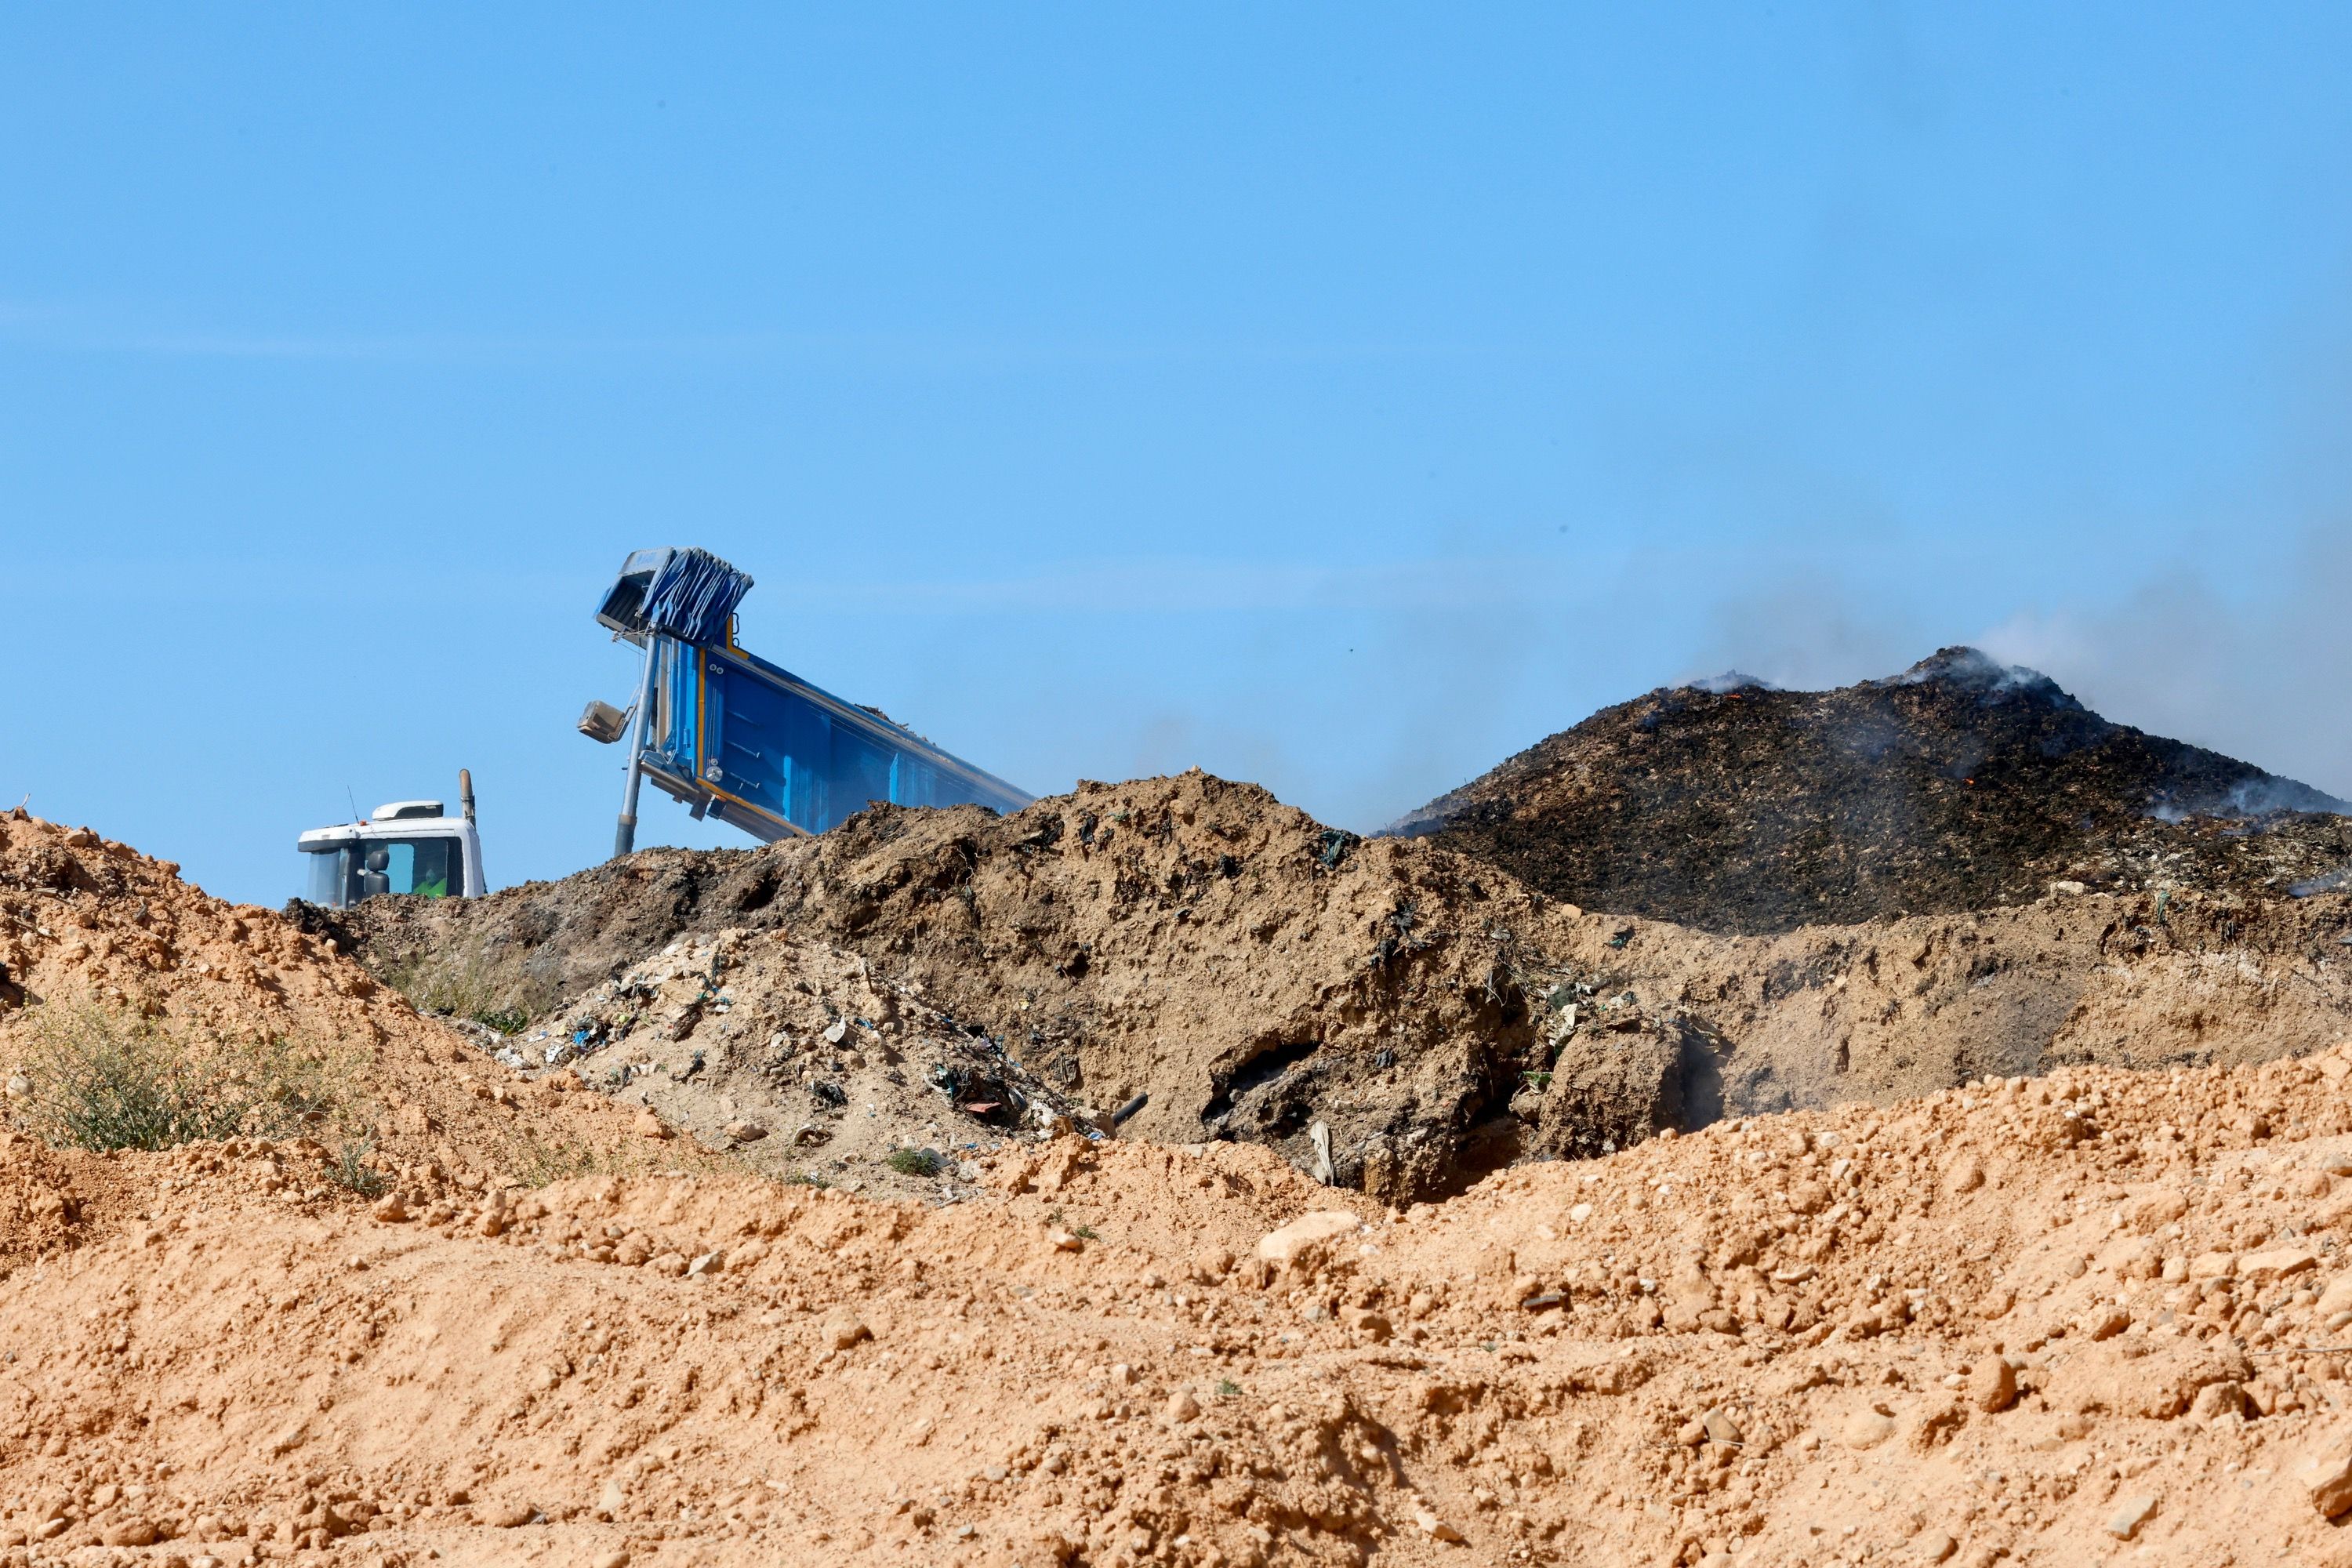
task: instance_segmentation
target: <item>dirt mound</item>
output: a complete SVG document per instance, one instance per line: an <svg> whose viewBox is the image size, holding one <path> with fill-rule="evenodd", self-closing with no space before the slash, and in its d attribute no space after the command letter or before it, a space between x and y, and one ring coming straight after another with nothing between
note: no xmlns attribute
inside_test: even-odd
<svg viewBox="0 0 2352 1568"><path fill-rule="evenodd" d="M2352 826L2345 802L2222 755L2106 721L2042 676L1954 647L1890 679L1825 692L1789 692L1734 681L1663 690L1597 713L1408 816L1391 831L1435 841L1504 868L1534 888L1578 903L1712 930L1756 934L1915 914L1990 909L2037 899L2057 881L2118 892L2171 889L2272 896L2337 885L2352 858Z"/></svg>
<svg viewBox="0 0 2352 1568"><path fill-rule="evenodd" d="M2352 899L2338 895L2252 904L2230 897L2084 894L1976 915L1925 917L1756 938L1707 936L1658 921L1587 920L1574 923L1570 945L1552 950L1562 981L1542 994L1546 1037L1559 1040L1551 1084L1526 1088L1513 1108L1545 1122L1573 1114L1575 1088L1592 1072L1654 1058L1657 1047L1612 1047L1627 1038L1673 1037L1675 1116L1661 1123L1688 1129L1727 1116L1916 1097L1982 1075L2038 1075L2072 1063L2152 1068L2258 1061L2322 1049L2352 1030ZM1541 1149L1541 1152L1591 1152L1589 1142Z"/></svg>
<svg viewBox="0 0 2352 1568"><path fill-rule="evenodd" d="M7 1077L7 1119L21 1131L45 1130L52 1089L42 1064L86 1076L75 1091L121 1121L179 1077L208 1074L273 1126L333 1156L322 1178L371 1187L436 1158L511 1175L587 1168L633 1168L647 1160L627 1118L601 1097L523 1087L443 1024L420 1016L406 998L269 910L226 904L179 880L176 865L150 859L88 830L43 822L18 812L0 816L0 1070ZM58 1047L48 1032L62 1019L80 1031Z"/></svg>
<svg viewBox="0 0 2352 1568"><path fill-rule="evenodd" d="M382 1209L310 1184L299 1148L245 1141L43 1165L77 1217L1 1278L0 1547L7 1561L238 1562L333 1544L339 1560L388 1568L421 1563L1142 1564L1448 1563L1677 1564L2142 1561L2226 1564L2352 1562L2338 1526L2352 1439L2343 1336L2352 1310L2351 1051L2309 1061L2157 1075L2068 1068L2042 1082L1982 1082L1897 1106L1730 1122L1599 1160L1522 1168L1433 1206L1348 1209L1262 1149L1054 1141L993 1157L977 1201L940 1208L709 1175L465 1184L420 1169ZM49 1155L0 1142L0 1173Z"/></svg>
<svg viewBox="0 0 2352 1568"><path fill-rule="evenodd" d="M1142 1564L1491 1561L1589 1564L2086 1561L2128 1542L2159 1563L2352 1562L2329 1510L2351 1500L2352 1042L2297 1060L2134 1072L2055 1061L2071 1051L2141 1060L2308 1048L2345 1019L2344 895L2255 904L2226 892L2072 894L2007 910L1742 939L1573 910L1426 843L1356 843L1237 786L1196 777L1092 790L999 822L976 813L874 813L832 839L730 858L642 857L561 889L364 912L413 939L404 973L501 1010L499 988L668 921L661 941L519 1034L431 1020L290 921L216 903L119 845L17 816L0 823L1 1044L13 1062L56 1007L83 1003L219 1041L242 1027L353 1052L341 1094L296 1134L95 1155L0 1138L0 1562L258 1560L330 1545L350 1563ZM1332 1158L1370 1163L1392 1107L1474 1103L1442 1074L1461 1061L1522 1066L1453 1151L1604 1148L1681 1118L1706 1131L1491 1174L1452 1200L1393 1207L1321 1185L1270 1105L1326 1116ZM1168 1074L1196 1128L1257 1131L1277 1147L1056 1136L1059 1080L1024 1076L1022 1044L1043 1063ZM889 1202L744 1173L806 1124L837 1149L934 1148L955 1164ZM1316 1043L1256 1078L1215 1070L1269 1008ZM2034 1042L2044 1078L1984 1077L1987 1042ZM1819 1092L1886 1102L1748 1118L1741 1104ZM336 1140L374 1138L379 1193L353 1191ZM705 1152L583 1085L610 1088L735 1153ZM1904 1099L1902 1083L1964 1073L1967 1085Z"/></svg>
<svg viewBox="0 0 2352 1568"><path fill-rule="evenodd" d="M1524 971L1549 945L1530 935L1574 917L1475 862L1427 845L1360 841L1278 804L1263 790L1196 773L1118 785L1092 784L1003 818L971 806L939 812L874 807L822 837L733 854L650 853L473 902L375 900L344 914L302 911L298 917L405 984L478 996L481 1007L549 1007L688 931L780 930L854 951L955 1024L982 1035L1098 1121L1140 1092L1150 1098L1128 1130L1164 1140L1223 1136L1276 1142L1302 1168L1317 1161L1316 1124L1327 1127L1335 1179L1398 1196L1454 1180L1481 1126L1498 1117L1540 1047ZM1622 1137L1647 1131L1643 1107L1613 1122Z"/></svg>
<svg viewBox="0 0 2352 1568"><path fill-rule="evenodd" d="M9 1079L8 1122L23 1132L55 1138L91 1131L52 1124L42 1070L63 1019L70 1056L117 1122L123 1096L179 1074L246 1113L240 1131L282 1133L316 1157L305 1178L371 1194L431 1166L481 1183L669 1167L725 1168L944 1198L970 1186L969 1160L1019 1131L1047 1132L1074 1109L983 1037L940 1016L854 954L766 931L685 938L579 998L551 1024L527 1030L421 1015L406 997L272 910L226 905L179 881L174 868L82 830L13 816L0 822L0 1076ZM16 1173L35 1186L0 1204L55 1217L35 1162ZM297 1094L242 1092L245 1080L267 1074L299 1079ZM90 1051L129 1054L110 1074L88 1071Z"/></svg>
<svg viewBox="0 0 2352 1568"><path fill-rule="evenodd" d="M1198 775L1084 789L1002 819L976 811L871 811L821 839L740 852L656 851L472 902L378 899L346 913L297 912L381 973L489 1011L536 1005L560 1035L578 1015L546 1000L587 990L687 933L777 931L858 955L873 985L908 987L956 1038L986 1042L1097 1122L1139 1091L1151 1098L1129 1131L1170 1141L1265 1141L1303 1171L1318 1168L1317 1124L1328 1130L1333 1178L1390 1198L1442 1191L1488 1167L1532 1155L1591 1153L1729 1115L1923 1094L1983 1073L2034 1073L2068 1061L2145 1065L2255 1060L2323 1047L2352 1025L2352 897L2252 901L2227 892L2069 892L2000 910L1739 938L1587 912L1530 892L1507 875L1424 840L1356 840L1276 803L1261 790Z"/></svg>

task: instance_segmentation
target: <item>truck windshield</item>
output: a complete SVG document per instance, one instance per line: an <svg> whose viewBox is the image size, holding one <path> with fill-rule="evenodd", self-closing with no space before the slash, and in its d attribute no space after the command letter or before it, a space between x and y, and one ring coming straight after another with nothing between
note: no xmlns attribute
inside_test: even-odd
<svg viewBox="0 0 2352 1568"><path fill-rule="evenodd" d="M383 894L411 894L427 897L462 896L464 889L463 842L455 837L435 836L408 838L370 837L331 846L320 851L306 851L308 901L330 907L347 907L365 898Z"/></svg>
<svg viewBox="0 0 2352 1568"><path fill-rule="evenodd" d="M351 901L345 891L355 858L352 849L346 847L331 847L321 851L305 850L303 857L306 863L305 900L315 905L338 908L344 907Z"/></svg>

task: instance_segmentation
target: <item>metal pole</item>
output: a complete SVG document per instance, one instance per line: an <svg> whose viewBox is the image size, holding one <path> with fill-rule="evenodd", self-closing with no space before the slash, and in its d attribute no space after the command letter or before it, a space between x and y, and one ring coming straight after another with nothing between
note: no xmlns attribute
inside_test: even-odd
<svg viewBox="0 0 2352 1568"><path fill-rule="evenodd" d="M654 681L656 643L656 634L648 630L646 636L646 661L636 700L632 716L624 801L616 829L614 858L625 857L633 851L642 772L642 759Z"/></svg>

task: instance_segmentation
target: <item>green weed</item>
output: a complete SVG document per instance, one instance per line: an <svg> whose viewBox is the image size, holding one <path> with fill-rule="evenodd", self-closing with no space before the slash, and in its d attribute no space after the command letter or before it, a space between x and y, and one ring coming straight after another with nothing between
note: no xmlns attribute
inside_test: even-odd
<svg viewBox="0 0 2352 1568"><path fill-rule="evenodd" d="M505 1035L518 1034L534 1014L551 1009L559 999L548 983L525 972L519 957L489 962L476 952L414 957L388 966L380 976L424 1013L472 1019Z"/></svg>
<svg viewBox="0 0 2352 1568"><path fill-rule="evenodd" d="M943 1166L945 1161L936 1152L927 1149L903 1147L892 1151L885 1161L890 1169L901 1174L912 1177L928 1178L936 1176Z"/></svg>
<svg viewBox="0 0 2352 1568"><path fill-rule="evenodd" d="M373 1198L383 1194L389 1185L384 1175L369 1163L373 1151L373 1140L345 1138L339 1142L331 1176L336 1184L362 1197Z"/></svg>

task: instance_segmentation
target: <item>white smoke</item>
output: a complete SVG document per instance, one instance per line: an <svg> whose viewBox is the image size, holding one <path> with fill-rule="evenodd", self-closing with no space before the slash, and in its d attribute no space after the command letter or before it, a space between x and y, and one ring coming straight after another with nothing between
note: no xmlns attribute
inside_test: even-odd
<svg viewBox="0 0 2352 1568"><path fill-rule="evenodd" d="M2311 533L2255 598L2232 603L2191 573L2177 571L2145 584L2110 609L2023 610L1981 636L1981 645L1999 658L2040 668L2109 720L2210 748L2341 797L2352 797L2352 533Z"/></svg>

